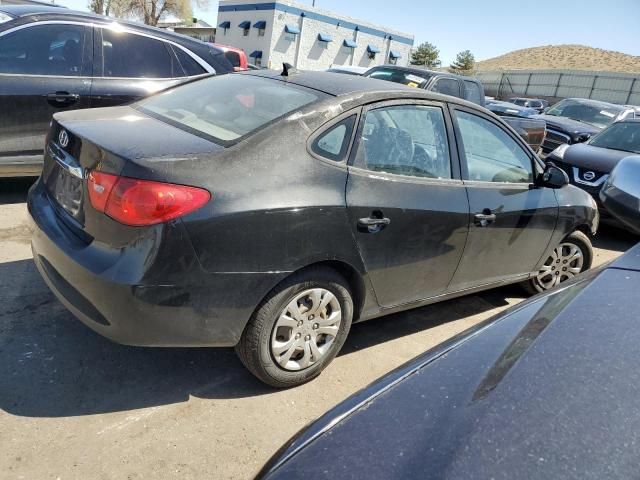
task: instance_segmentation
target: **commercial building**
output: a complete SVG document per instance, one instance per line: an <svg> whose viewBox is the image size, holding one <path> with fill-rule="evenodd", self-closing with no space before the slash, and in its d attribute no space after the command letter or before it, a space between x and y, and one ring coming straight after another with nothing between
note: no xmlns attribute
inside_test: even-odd
<svg viewBox="0 0 640 480"><path fill-rule="evenodd" d="M331 12L285 0L270 1L252 0L220 0L219 4L216 37L216 42L243 49L256 65L277 68L285 61L300 69L318 70L340 65L368 67L389 63L401 65L407 65L414 39L412 35L344 16Z"/></svg>

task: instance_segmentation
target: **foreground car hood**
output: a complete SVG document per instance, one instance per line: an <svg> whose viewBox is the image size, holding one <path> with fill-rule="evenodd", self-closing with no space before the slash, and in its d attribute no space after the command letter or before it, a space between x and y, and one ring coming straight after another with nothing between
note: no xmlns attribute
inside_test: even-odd
<svg viewBox="0 0 640 480"><path fill-rule="evenodd" d="M536 115L535 118L539 118L546 121L548 127L554 128L574 134L580 134L587 133L592 135L601 131L601 129L597 127L563 117L544 114Z"/></svg>
<svg viewBox="0 0 640 480"><path fill-rule="evenodd" d="M565 152L562 161L573 166L605 173L609 173L617 164L623 158L632 155L632 153L596 147L586 144L577 144L569 147Z"/></svg>
<svg viewBox="0 0 640 480"><path fill-rule="evenodd" d="M629 264L622 261L608 269L592 272L585 279L551 295L536 298L517 307L508 314L475 329L471 336L424 355L338 406L288 444L262 472L268 478L387 478L604 478L614 473L617 478L634 478L637 474L637 459L640 452L640 406L636 400L640 394L640 358L636 352L640 339L634 295L640 280L640 272L623 267L637 264L640 246L636 246Z"/></svg>

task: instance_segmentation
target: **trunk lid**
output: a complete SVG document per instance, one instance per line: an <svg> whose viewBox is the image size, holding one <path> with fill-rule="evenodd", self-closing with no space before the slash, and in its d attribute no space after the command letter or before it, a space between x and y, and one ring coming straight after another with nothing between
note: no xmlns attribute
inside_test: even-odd
<svg viewBox="0 0 640 480"><path fill-rule="evenodd" d="M88 241L108 229L114 234L105 236L116 238L116 230L122 237L118 242L127 240L123 230L133 228L122 225L106 225L116 223L104 214L94 210L89 201L87 186L87 176L93 170L118 175L151 180L180 183L180 171L193 171L196 160L203 155L211 155L224 150L221 146L145 115L129 107L108 108L73 111L55 115L47 138L42 179L50 198L60 217L74 232Z"/></svg>

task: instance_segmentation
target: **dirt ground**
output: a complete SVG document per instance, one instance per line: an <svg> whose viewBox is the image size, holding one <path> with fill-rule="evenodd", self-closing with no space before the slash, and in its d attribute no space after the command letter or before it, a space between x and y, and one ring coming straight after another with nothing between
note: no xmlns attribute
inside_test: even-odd
<svg viewBox="0 0 640 480"><path fill-rule="evenodd" d="M249 478L297 430L349 395L418 354L482 320L523 299L520 288L511 286L355 325L341 354L317 380L296 389L277 391L265 387L244 370L231 349L160 349L125 347L110 342L87 329L60 305L44 284L32 263L25 201L29 180L0 181L0 479L201 479ZM604 227L595 240L597 265L614 259L638 240L617 229Z"/></svg>

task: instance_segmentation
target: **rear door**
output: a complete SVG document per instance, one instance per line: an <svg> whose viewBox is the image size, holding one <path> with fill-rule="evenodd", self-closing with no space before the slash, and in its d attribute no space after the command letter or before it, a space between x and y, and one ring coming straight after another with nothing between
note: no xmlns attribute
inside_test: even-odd
<svg viewBox="0 0 640 480"><path fill-rule="evenodd" d="M463 251L468 230L469 209L466 191L460 178L459 165L456 150L452 146L452 126L444 105L437 102L402 102L375 104L364 109L356 135L356 143L353 148L346 193L349 218L359 251L373 285L379 304L387 307L408 303L442 294L452 278Z"/></svg>
<svg viewBox="0 0 640 480"><path fill-rule="evenodd" d="M187 80L188 77L207 73L192 57L178 46L148 35L129 31L124 31L103 26L96 26L94 52L96 71L92 90L91 107L116 106L132 102L163 89Z"/></svg>
<svg viewBox="0 0 640 480"><path fill-rule="evenodd" d="M532 152L526 148L518 137L492 118L478 111L456 106L452 108L464 182L468 192L472 221L465 251L451 286L450 290L459 290L525 276L535 269L550 241L556 225L558 213L558 202L552 189L533 187L533 181L539 170Z"/></svg>
<svg viewBox="0 0 640 480"><path fill-rule="evenodd" d="M0 157L19 163L31 157L41 163L45 137L52 115L60 111L88 107L91 84L91 28L79 23L56 22L44 24L33 23L0 32Z"/></svg>

